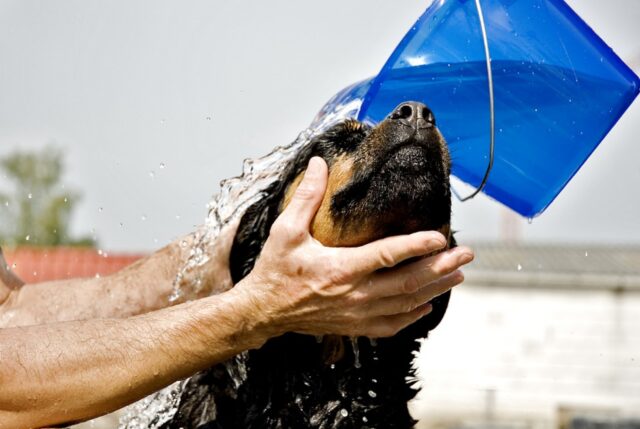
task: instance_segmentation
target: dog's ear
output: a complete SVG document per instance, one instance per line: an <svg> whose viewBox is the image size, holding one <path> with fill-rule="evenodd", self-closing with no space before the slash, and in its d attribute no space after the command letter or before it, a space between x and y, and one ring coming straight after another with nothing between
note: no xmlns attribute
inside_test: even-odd
<svg viewBox="0 0 640 429"><path fill-rule="evenodd" d="M443 319L447 309L451 294L450 290L445 293L435 298L431 301L432 307L433 305L433 310L419 322L420 326L420 329L423 333L423 335L437 327Z"/></svg>
<svg viewBox="0 0 640 429"><path fill-rule="evenodd" d="M243 215L239 224L230 253L229 262L230 273L234 284L238 283L242 279L252 270L256 260L269 234L270 228L278 214L278 209L282 191L278 188L282 187L281 183L275 183L265 190L264 197L249 207Z"/></svg>
<svg viewBox="0 0 640 429"><path fill-rule="evenodd" d="M410 330L415 338L419 338L427 336L428 332L436 328L440 324L444 317L447 310L451 294L451 289L445 293L437 297L430 301L433 307L432 311L413 325L410 326L406 329ZM448 226L444 236L449 235L447 249L458 247L452 231L450 231Z"/></svg>

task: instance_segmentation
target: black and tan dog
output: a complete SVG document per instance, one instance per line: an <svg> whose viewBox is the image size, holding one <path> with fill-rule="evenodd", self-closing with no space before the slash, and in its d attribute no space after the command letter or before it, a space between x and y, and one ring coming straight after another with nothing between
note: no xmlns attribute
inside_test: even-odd
<svg viewBox="0 0 640 429"><path fill-rule="evenodd" d="M416 393L407 382L419 338L425 337L441 320L447 308L449 292L431 301L434 309L428 316L392 337L375 341L364 338L354 339L355 346L350 346L348 338L328 337L321 339L298 334L289 334L270 340L261 349L252 351L225 364L218 365L193 377L182 394L178 412L164 428L379 428L411 428L415 422L408 412L407 403ZM235 284L249 273L267 237L271 225L290 198L311 156L320 156L328 163L330 171L326 195L312 225L312 235L326 246L356 246L387 236L425 230L438 230L450 238L448 246L454 246L450 231L451 204L449 182L450 160L445 141L436 127L433 113L421 103L408 102L400 105L378 126L373 128L351 119L333 126L301 149L294 163L286 168L280 181L274 184L263 199L249 208L242 219L231 250L230 269Z"/></svg>

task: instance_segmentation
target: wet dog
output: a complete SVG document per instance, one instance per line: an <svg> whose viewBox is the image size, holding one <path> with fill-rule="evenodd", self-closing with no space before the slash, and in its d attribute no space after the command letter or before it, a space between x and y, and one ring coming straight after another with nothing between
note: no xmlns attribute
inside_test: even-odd
<svg viewBox="0 0 640 429"><path fill-rule="evenodd" d="M447 308L449 297L448 292L432 300L433 310L429 315L390 338L371 340L367 338L352 339L333 336L318 338L292 333L270 340L260 349L247 352L224 364L218 365L191 378L181 396L179 408L172 421L165 424L163 428L367 428L411 428L415 423L408 411L407 403L417 392L408 385L407 379L412 373L411 364L420 339L439 324ZM330 128L301 149L294 163L287 166L279 181L272 185L263 199L249 208L242 217L231 251L230 270L235 284L250 272L268 235L270 226L288 202L312 156L321 156L329 166L328 188L311 228L314 237L326 246L357 246L387 236L425 230L438 230L449 238L449 247L454 245L450 232L451 202L449 183L450 159L446 144L436 125L433 113L421 103L405 102L398 107L375 128L353 120L347 120Z"/></svg>

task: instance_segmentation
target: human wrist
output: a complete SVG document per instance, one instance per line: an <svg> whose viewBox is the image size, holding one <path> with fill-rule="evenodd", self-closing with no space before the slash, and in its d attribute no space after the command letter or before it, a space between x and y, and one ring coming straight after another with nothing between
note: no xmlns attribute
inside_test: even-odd
<svg viewBox="0 0 640 429"><path fill-rule="evenodd" d="M230 348L235 349L237 353L247 350L260 348L267 340L280 334L272 324L268 312L263 311L260 300L252 291L251 287L247 284L251 281L247 279L242 285L238 284L229 291L198 301L211 301L215 306L214 311L207 312L208 320L207 324L217 330L222 327L228 329L227 341Z"/></svg>

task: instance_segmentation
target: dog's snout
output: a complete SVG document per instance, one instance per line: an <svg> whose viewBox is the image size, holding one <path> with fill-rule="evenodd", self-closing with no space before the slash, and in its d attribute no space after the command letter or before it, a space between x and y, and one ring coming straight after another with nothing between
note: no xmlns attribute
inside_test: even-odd
<svg viewBox="0 0 640 429"><path fill-rule="evenodd" d="M427 106L418 102L405 102L398 105L389 118L398 121L403 124L414 128L415 129L421 129L430 128L435 125L435 119L433 114Z"/></svg>

